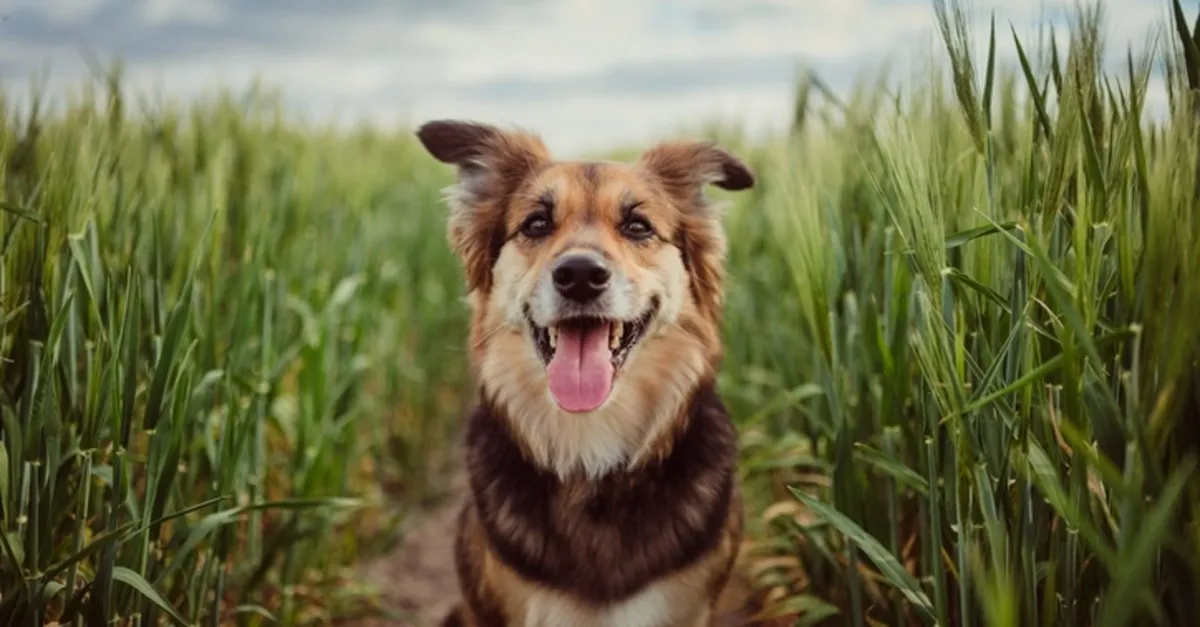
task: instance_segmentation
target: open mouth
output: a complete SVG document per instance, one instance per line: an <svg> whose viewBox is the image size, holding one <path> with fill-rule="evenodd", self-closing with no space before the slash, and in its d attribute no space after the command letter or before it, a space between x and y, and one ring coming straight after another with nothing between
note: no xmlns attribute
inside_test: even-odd
<svg viewBox="0 0 1200 627"><path fill-rule="evenodd" d="M660 304L656 298L644 314L633 320L622 320L593 316L580 316L561 320L548 327L541 327L528 320L536 350L546 367L551 392L562 409L571 412L585 412L594 410L604 403L611 391L615 376L633 349L644 336Z"/></svg>

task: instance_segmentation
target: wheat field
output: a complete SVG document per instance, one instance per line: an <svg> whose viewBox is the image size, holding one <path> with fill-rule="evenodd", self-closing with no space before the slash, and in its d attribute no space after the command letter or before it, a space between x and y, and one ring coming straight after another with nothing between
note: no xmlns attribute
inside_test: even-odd
<svg viewBox="0 0 1200 627"><path fill-rule="evenodd" d="M798 82L791 132L762 143L718 125L703 132L747 158L762 182L753 192L729 197L730 263L721 390L739 425L751 544L748 561L767 616L799 625L1113 626L1195 624L1200 614L1200 481L1196 481L1200 402L1200 210L1200 23L1175 1L1159 38L1120 54L1119 70L1104 63L1102 5L1081 7L1060 44L1021 40L999 20L975 42L960 4L933 2L944 43L938 62L902 81L863 79L851 93L833 95L815 75ZM442 191L454 174L422 151L410 132L296 123L269 89L221 93L184 105L128 96L116 67L101 86L84 85L59 110L0 98L0 624L317 625L372 613L378 591L358 579L356 565L395 541L397 522L443 493L460 417L471 401L463 340L466 318L461 271L445 243ZM1164 76L1170 110L1155 118L1144 111L1155 73ZM1003 49L1016 50L1020 64L996 63Z"/></svg>

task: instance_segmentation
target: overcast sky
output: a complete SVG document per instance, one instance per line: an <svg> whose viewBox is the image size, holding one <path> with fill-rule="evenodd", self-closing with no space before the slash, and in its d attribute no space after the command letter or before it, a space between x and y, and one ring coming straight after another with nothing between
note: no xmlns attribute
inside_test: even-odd
<svg viewBox="0 0 1200 627"><path fill-rule="evenodd" d="M283 89L290 107L312 118L368 119L385 125L410 124L437 117L468 117L532 128L543 134L551 148L568 153L646 140L717 115L738 122L755 132L786 125L797 64L812 66L833 88L846 89L859 72L937 44L931 0L300 0L0 0L0 80L8 90L25 91L33 74L48 68L50 89L78 85L86 70L80 52L85 45L106 60L118 53L126 62L129 85L188 97L220 84L240 87L256 75ZM1011 58L1010 21L1021 35L1032 36L1042 15L1059 23L1074 0L972 0L981 25L995 7L1003 52ZM1110 53L1123 56L1127 44L1141 44L1151 29L1165 23L1168 0L1106 0Z"/></svg>

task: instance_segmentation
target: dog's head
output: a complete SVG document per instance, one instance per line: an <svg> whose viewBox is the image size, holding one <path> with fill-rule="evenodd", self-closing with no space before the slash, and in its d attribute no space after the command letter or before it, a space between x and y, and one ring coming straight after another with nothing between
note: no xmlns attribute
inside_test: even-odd
<svg viewBox="0 0 1200 627"><path fill-rule="evenodd" d="M719 333L725 241L718 214L702 192L709 183L732 191L752 187L754 175L740 160L712 144L685 141L665 142L649 149L635 163L556 162L537 136L470 122L437 120L421 127L417 137L436 159L457 166L458 182L450 191L449 241L464 264L473 308L472 361L485 391L522 421L554 430L554 421L599 421L621 439L642 439L653 426L658 397L682 396L715 367L720 355ZM644 427L639 435L638 418L613 418L612 414L639 414Z"/></svg>

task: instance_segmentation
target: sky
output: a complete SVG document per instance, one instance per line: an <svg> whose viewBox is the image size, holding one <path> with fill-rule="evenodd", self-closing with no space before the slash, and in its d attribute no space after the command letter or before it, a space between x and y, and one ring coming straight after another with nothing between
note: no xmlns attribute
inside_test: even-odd
<svg viewBox="0 0 1200 627"><path fill-rule="evenodd" d="M130 89L185 99L208 93L216 86L242 88L256 78L282 91L289 110L310 120L366 121L385 127L412 126L433 118L459 117L536 130L557 153L572 154L650 140L711 119L727 120L756 135L787 127L798 68L810 68L837 91L847 91L856 79L885 61L901 64L939 50L932 0L340 0L0 0L0 85L11 93L27 93L32 77L42 76L51 95L79 86L88 73L82 50L91 50L103 60L121 57ZM995 11L1002 61L1015 59L1009 27L1015 28L1026 46L1032 46L1039 22L1062 24L1074 0L969 0L980 47L986 40L986 20ZM1106 0L1109 51L1115 61L1166 22L1169 0ZM1160 84L1151 107L1166 101Z"/></svg>

